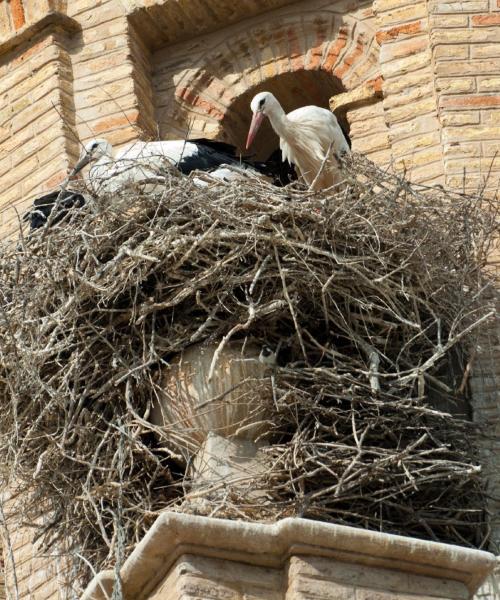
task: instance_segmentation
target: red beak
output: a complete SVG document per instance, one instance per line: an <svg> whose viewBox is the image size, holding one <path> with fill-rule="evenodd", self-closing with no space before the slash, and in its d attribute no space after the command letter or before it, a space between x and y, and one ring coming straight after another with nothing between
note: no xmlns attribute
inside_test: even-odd
<svg viewBox="0 0 500 600"><path fill-rule="evenodd" d="M252 143L256 135L258 130L261 125L265 115L259 111L254 113L251 124L249 130L246 143L246 149L248 150Z"/></svg>

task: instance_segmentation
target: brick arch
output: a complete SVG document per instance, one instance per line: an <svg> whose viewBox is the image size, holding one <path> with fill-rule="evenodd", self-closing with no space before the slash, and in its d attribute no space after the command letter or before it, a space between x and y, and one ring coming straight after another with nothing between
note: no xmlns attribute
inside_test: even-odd
<svg viewBox="0 0 500 600"><path fill-rule="evenodd" d="M372 29L366 24L350 16L329 9L307 11L303 8L299 11L290 11L279 19L266 19L262 17L245 26L233 27L222 43L220 32L212 45L208 42L196 62L196 68L186 69L177 74L172 99L159 108L157 117L162 135L169 135L172 123L182 124L192 137L201 135L226 140L241 146L243 132L248 126L250 117L248 105L251 96L262 89L274 92L287 111L305 104L317 104L328 108L328 99L335 94L352 89L379 76L378 46Z"/></svg>

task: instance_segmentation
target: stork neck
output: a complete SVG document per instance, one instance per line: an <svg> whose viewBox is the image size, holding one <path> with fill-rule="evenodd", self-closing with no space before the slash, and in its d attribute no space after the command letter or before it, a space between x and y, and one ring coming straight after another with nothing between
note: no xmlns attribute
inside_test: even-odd
<svg viewBox="0 0 500 600"><path fill-rule="evenodd" d="M285 112L279 103L276 103L268 113L268 117L274 130L280 138L285 138L289 135L288 121Z"/></svg>

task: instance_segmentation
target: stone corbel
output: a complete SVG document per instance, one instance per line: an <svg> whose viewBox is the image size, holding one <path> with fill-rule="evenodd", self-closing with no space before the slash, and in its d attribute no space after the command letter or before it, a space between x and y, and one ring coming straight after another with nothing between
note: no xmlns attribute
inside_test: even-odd
<svg viewBox="0 0 500 600"><path fill-rule="evenodd" d="M39 33L47 28L52 29L57 27L71 33L78 32L81 28L77 21L67 16L67 0L11 0L11 2L3 4L0 8L0 56L12 50L30 40Z"/></svg>
<svg viewBox="0 0 500 600"><path fill-rule="evenodd" d="M347 92L338 94L332 97L329 102L332 112L343 115L346 111L379 101L383 97L382 90L382 78L378 77L369 81L364 84L353 89Z"/></svg>

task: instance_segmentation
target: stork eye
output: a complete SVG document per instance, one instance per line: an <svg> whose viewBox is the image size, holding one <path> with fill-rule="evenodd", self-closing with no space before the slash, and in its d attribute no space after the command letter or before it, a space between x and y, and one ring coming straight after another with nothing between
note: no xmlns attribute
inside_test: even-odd
<svg viewBox="0 0 500 600"><path fill-rule="evenodd" d="M265 102L265 98L262 98L259 102L259 108L262 108L263 107Z"/></svg>
<svg viewBox="0 0 500 600"><path fill-rule="evenodd" d="M97 148L99 144L96 142L92 144L91 149L92 150L98 149Z"/></svg>

